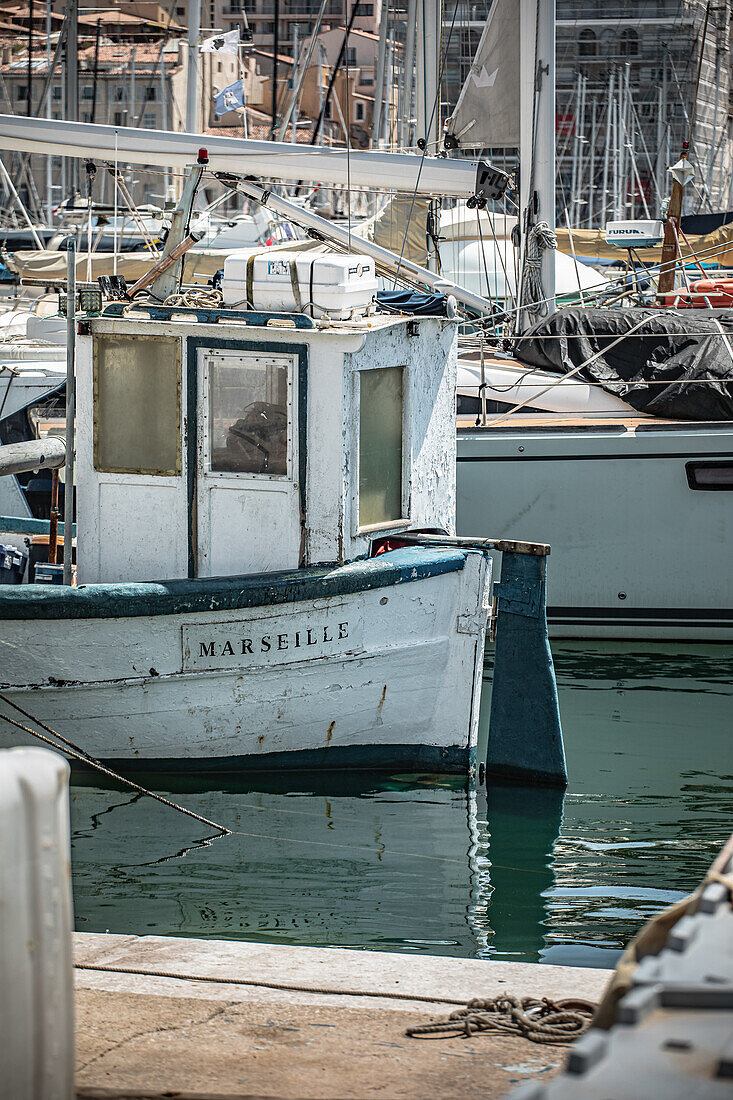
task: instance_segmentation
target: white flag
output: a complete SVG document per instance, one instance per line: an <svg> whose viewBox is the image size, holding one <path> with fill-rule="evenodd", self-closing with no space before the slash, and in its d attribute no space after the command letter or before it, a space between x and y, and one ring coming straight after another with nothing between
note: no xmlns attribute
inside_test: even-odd
<svg viewBox="0 0 733 1100"><path fill-rule="evenodd" d="M228 54L237 55L240 41L240 33L239 28L235 28L234 30L213 36L203 41L199 47L199 52L216 52L224 54Z"/></svg>

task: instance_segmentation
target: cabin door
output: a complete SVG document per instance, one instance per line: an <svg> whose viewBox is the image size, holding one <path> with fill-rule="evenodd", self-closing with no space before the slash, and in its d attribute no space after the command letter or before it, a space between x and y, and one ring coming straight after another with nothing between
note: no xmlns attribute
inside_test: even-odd
<svg viewBox="0 0 733 1100"><path fill-rule="evenodd" d="M198 459L196 495L196 576L223 576L297 568L301 559L301 499L299 481L298 384L298 358L293 354L205 349L198 349Z"/></svg>

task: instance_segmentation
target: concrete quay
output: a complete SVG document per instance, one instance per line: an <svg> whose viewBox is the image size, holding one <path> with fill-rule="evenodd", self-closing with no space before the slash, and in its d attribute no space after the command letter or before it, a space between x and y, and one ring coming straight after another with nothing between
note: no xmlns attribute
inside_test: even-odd
<svg viewBox="0 0 733 1100"><path fill-rule="evenodd" d="M350 1100L358 1098L503 1098L521 1081L550 1079L563 1064L566 1048L538 1045L519 1037L483 1034L469 1038L422 1040L405 1037L405 1027L447 1015L456 1007L419 998L442 997L464 1003L474 997L512 993L519 996L600 998L611 973L607 970L497 962L447 957L162 937L75 933L76 1033L76 1083L79 1100L139 1100L166 1097L217 1100ZM136 971L164 971L177 977L98 971L84 966L104 966ZM236 984L237 980L311 987L309 992Z"/></svg>

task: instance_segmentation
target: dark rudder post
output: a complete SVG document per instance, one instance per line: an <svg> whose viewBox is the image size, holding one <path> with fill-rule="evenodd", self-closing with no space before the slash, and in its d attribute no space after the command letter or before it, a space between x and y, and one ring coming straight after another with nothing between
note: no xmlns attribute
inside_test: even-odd
<svg viewBox="0 0 733 1100"><path fill-rule="evenodd" d="M439 535L405 534L399 540L410 544L452 546L468 550L498 551L502 553L501 582L493 584L496 598L496 640L487 755L485 765L486 779L508 780L563 788L567 786L567 774L554 665L549 643L546 612L546 559L550 552L549 545L507 540L471 538Z"/></svg>
<svg viewBox="0 0 733 1100"><path fill-rule="evenodd" d="M494 587L497 597L497 620L492 693L486 766L487 777L521 780L562 787L567 786L567 774L554 665L549 643L546 610L546 554L539 556L505 551L502 556L501 582Z"/></svg>

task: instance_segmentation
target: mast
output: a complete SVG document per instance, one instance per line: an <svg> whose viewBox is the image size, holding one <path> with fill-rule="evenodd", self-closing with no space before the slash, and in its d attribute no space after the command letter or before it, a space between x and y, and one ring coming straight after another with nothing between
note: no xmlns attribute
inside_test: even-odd
<svg viewBox="0 0 733 1100"><path fill-rule="evenodd" d="M690 144L692 140L697 98L703 62L710 11L710 3L708 3L702 31L695 92L691 110L688 140L684 141L681 157L673 172L673 184L667 213L660 265L660 272L657 284L657 292L659 296L671 292L674 288L678 242L678 231L681 215L686 173L693 174L688 161Z"/></svg>
<svg viewBox="0 0 733 1100"><path fill-rule="evenodd" d="M423 141L431 152L436 152L438 146L440 130L440 90L439 86L441 42L441 23L442 5L441 0L422 0L417 5L417 58L416 135L418 142Z"/></svg>
<svg viewBox="0 0 733 1100"><path fill-rule="evenodd" d="M525 281L528 233L541 221L554 233L555 224L555 0L520 0L520 142L521 160L520 183L520 215L523 233L522 286ZM555 308L555 257L553 248L543 248L540 255L540 275L546 303L542 308L551 313ZM519 324L525 328L529 322L526 310L519 310Z"/></svg>
<svg viewBox="0 0 733 1100"><path fill-rule="evenodd" d="M33 0L29 0L28 40L27 48L28 50L27 73L27 114L32 115L32 57L33 39L32 35L33 15Z"/></svg>
<svg viewBox="0 0 733 1100"><path fill-rule="evenodd" d="M389 0L382 0L380 31L374 89L375 93L374 108L372 120L372 147L376 148L381 137L382 125L382 119L385 84L386 51L389 14Z"/></svg>
<svg viewBox="0 0 733 1100"><path fill-rule="evenodd" d="M276 133L277 125L277 90L278 68L279 38L279 28L280 6L279 0L274 0L274 16L273 49L272 86L271 119L271 136L274 141Z"/></svg>
<svg viewBox="0 0 733 1100"><path fill-rule="evenodd" d="M186 133L196 133L198 129L199 54L198 48L201 26L201 0L189 0L188 9L188 49L187 72L186 101Z"/></svg>
<svg viewBox="0 0 733 1100"><path fill-rule="evenodd" d="M327 89L311 139L310 144L315 145L317 141L332 95L336 77L346 54L347 45L354 21L359 9L359 0L355 0L336 62L332 71Z"/></svg>
<svg viewBox="0 0 733 1100"><path fill-rule="evenodd" d="M295 91L299 61L299 26L297 22L293 26L293 49L292 54L293 58L291 84L291 93ZM297 143L298 107L297 97L293 96L293 106L291 132L291 143Z"/></svg>
<svg viewBox="0 0 733 1100"><path fill-rule="evenodd" d="M52 181L53 177L52 170L52 156L46 156L46 223L50 227L52 223ZM51 55L51 0L47 0L46 9L46 54L47 80L50 80L52 68ZM51 95L46 97L46 119L52 119L52 106Z"/></svg>
<svg viewBox="0 0 733 1100"><path fill-rule="evenodd" d="M91 109L91 121L93 124L96 120L96 111L98 88L98 65L101 19L102 18L98 18L96 26L94 54L93 81L93 93Z"/></svg>
<svg viewBox="0 0 733 1100"><path fill-rule="evenodd" d="M76 123L79 117L78 106L78 0L67 0L66 7L67 28L66 41L65 88L65 119ZM68 166L68 188L72 197L78 189L78 165L74 160Z"/></svg>
<svg viewBox="0 0 733 1100"><path fill-rule="evenodd" d="M608 194L610 149L614 74L613 68L609 76L609 86L606 110L606 122L603 167L601 209L601 221L604 225L608 219L609 207Z"/></svg>
<svg viewBox="0 0 733 1100"><path fill-rule="evenodd" d="M413 112L414 92L415 40L417 16L416 8L417 0L407 0L407 18L403 85L404 89L404 105L402 122L401 147L406 148L410 142Z"/></svg>

